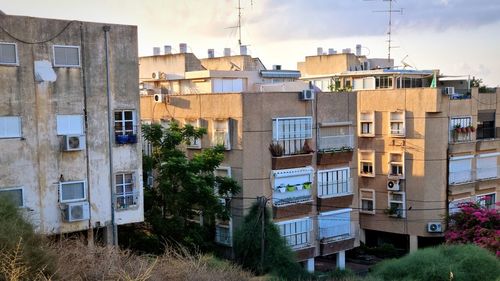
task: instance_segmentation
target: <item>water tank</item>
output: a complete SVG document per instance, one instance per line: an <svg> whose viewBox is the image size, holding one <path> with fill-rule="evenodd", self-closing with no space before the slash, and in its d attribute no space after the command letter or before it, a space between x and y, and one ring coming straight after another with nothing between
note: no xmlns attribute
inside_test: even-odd
<svg viewBox="0 0 500 281"><path fill-rule="evenodd" d="M160 47L153 47L153 55L158 56L156 55L160 55L161 50Z"/></svg>
<svg viewBox="0 0 500 281"><path fill-rule="evenodd" d="M273 65L273 70L281 70L281 67L283 66L279 65Z"/></svg>
<svg viewBox="0 0 500 281"><path fill-rule="evenodd" d="M164 54L167 55L172 53L172 47L169 45L165 45L164 48Z"/></svg>
<svg viewBox="0 0 500 281"><path fill-rule="evenodd" d="M240 55L247 55L247 47L246 45L242 45L241 47L240 45Z"/></svg>
<svg viewBox="0 0 500 281"><path fill-rule="evenodd" d="M317 47L317 55L323 55L323 48L321 47Z"/></svg>
<svg viewBox="0 0 500 281"><path fill-rule="evenodd" d="M179 52L182 53L187 53L187 44L185 43L180 43L179 46Z"/></svg>
<svg viewBox="0 0 500 281"><path fill-rule="evenodd" d="M331 48L328 49L328 54L331 55L338 53L334 50L336 49Z"/></svg>
<svg viewBox="0 0 500 281"><path fill-rule="evenodd" d="M342 49L342 53L347 54L351 53L351 49L349 48L344 48L346 49Z"/></svg>
<svg viewBox="0 0 500 281"><path fill-rule="evenodd" d="M361 44L357 44L356 47L356 56L361 56L361 48L362 48Z"/></svg>
<svg viewBox="0 0 500 281"><path fill-rule="evenodd" d="M224 48L224 56L231 56L231 48Z"/></svg>
<svg viewBox="0 0 500 281"><path fill-rule="evenodd" d="M214 49L208 49L208 58L214 58Z"/></svg>

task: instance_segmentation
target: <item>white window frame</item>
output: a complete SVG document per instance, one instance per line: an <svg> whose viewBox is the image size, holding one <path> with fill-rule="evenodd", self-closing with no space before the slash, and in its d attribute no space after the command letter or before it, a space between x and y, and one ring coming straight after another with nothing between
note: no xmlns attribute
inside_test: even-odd
<svg viewBox="0 0 500 281"><path fill-rule="evenodd" d="M318 149L325 151L335 150L339 150L343 147L349 147L352 149L354 146L354 135L353 131L352 122L338 122L334 123L321 123L319 130L319 140ZM332 134L332 135L322 133L328 128L338 128L340 127L347 127L348 134Z"/></svg>
<svg viewBox="0 0 500 281"><path fill-rule="evenodd" d="M125 109L121 110L113 110L115 115L118 111L121 115L122 119L117 121L116 116L112 117L114 118L114 125L116 125L116 123L122 123L122 129L118 131L117 131L115 127L114 126L114 130L115 136L120 135L137 135L137 122L136 111L132 109ZM130 130L125 129L126 127L126 123L128 122L132 122L132 131ZM125 119L125 113L127 112L131 112L132 114L132 119ZM119 132L121 133L116 133Z"/></svg>
<svg viewBox="0 0 500 281"><path fill-rule="evenodd" d="M139 190L137 186L137 181L136 177L135 172L129 171L125 171L123 172L119 172L114 174L114 187L113 185L114 191L114 202L115 210L125 210L133 208L139 205ZM125 203L128 197L132 197L132 201L133 203L129 205L125 204L121 207L118 203L119 197ZM130 183L125 183L125 176L130 174L132 179ZM118 184L116 179L117 175L122 177L122 184ZM132 192L126 192L126 186L131 185ZM121 192L117 192L118 187L121 187Z"/></svg>
<svg viewBox="0 0 500 281"><path fill-rule="evenodd" d="M294 249L306 248L312 244L311 234L312 226L312 220L309 216L304 218L277 222L276 224L278 227L280 234L285 240L288 246ZM287 225L295 224L295 228L297 228L297 223L306 223L306 230L295 231L295 233L286 233ZM298 243L299 237L301 241L304 237L306 242ZM293 239L296 242L292 242Z"/></svg>
<svg viewBox="0 0 500 281"><path fill-rule="evenodd" d="M22 199L21 199L22 201L20 206L16 206L19 208L24 208L26 207L25 200L25 196L24 187L11 187L9 188L0 188L0 193L5 192L16 190L21 190Z"/></svg>
<svg viewBox="0 0 500 281"><path fill-rule="evenodd" d="M360 213L371 214L375 214L376 208L376 197L375 190L373 189L360 189L360 195L359 193L360 203ZM364 210L363 207L363 200L372 201L373 209L374 210ZM363 192L371 193L373 195L370 197L363 197Z"/></svg>
<svg viewBox="0 0 500 281"><path fill-rule="evenodd" d="M299 152L303 149L304 144L306 140L312 139L312 133L313 121L312 116L303 116L299 117L278 117L272 119L272 124L273 142L281 145L284 151L284 155L288 155L295 154ZM293 130L290 129L293 127ZM299 127L298 129L295 127Z"/></svg>
<svg viewBox="0 0 500 281"><path fill-rule="evenodd" d="M19 56L18 52L17 43L5 42L0 42L0 45L14 45L15 51L15 63L1 62L0 61L0 65L9 66L19 66Z"/></svg>
<svg viewBox="0 0 500 281"><path fill-rule="evenodd" d="M56 125L57 135L84 135L84 116L80 114L57 114L56 117ZM76 117L80 117L78 128L79 126L78 130L74 130L64 131L62 129L62 122L70 122L70 126L74 126L73 122L76 121ZM74 120L63 120L67 118L70 118Z"/></svg>
<svg viewBox="0 0 500 281"><path fill-rule="evenodd" d="M88 200L87 199L87 184L85 180L82 180L78 181L69 181L59 182L59 202L62 203L79 202ZM66 200L63 200L63 185L68 184L74 184L77 183L82 183L83 185L83 193L84 197L82 198Z"/></svg>
<svg viewBox="0 0 500 281"><path fill-rule="evenodd" d="M345 196L352 194L352 185L350 172L350 168L348 167L343 167L339 168L323 170L318 170L317 177L317 192L319 198L327 198ZM333 181L331 180L332 184L328 183L331 181L322 181L330 175L338 177L339 173L346 171L347 181L339 182ZM339 186L343 185L346 182L347 184L347 190L344 192L334 192L335 190L339 191ZM329 193L330 185L333 192ZM333 184L337 182L337 185ZM326 194L324 191L326 188ZM326 184L326 187L323 186ZM341 190L344 191L344 189Z"/></svg>
<svg viewBox="0 0 500 281"><path fill-rule="evenodd" d="M358 175L362 177L375 177L376 173L375 166L375 151L371 150L359 150L358 153ZM371 173L364 173L363 170L363 163L371 163L372 171ZM370 154L369 160L363 159L362 155L364 154Z"/></svg>
<svg viewBox="0 0 500 281"><path fill-rule="evenodd" d="M449 215L454 214L460 212L460 205L462 204L469 203L473 203L474 201L474 199L470 197L466 197L466 198L453 199L448 205L448 209Z"/></svg>
<svg viewBox="0 0 500 281"><path fill-rule="evenodd" d="M273 188L273 196L272 201L273 205L278 207L290 205L299 203L308 202L312 201L312 184L314 177L314 169L309 166L308 167L287 169L277 170L272 171L271 183ZM293 184L290 179L286 180L286 178L295 177L299 177L301 176L307 177L307 181L311 183L311 188L309 189L304 188L303 183L305 182L301 182ZM283 193L279 191L280 187L285 189L288 184L294 186L295 190L291 191L287 191ZM277 186L277 179L282 179L285 178L283 185Z"/></svg>
<svg viewBox="0 0 500 281"><path fill-rule="evenodd" d="M53 45L52 49L53 51L53 63L54 67L59 67L76 68L80 68L81 66L81 50L80 46L72 45ZM78 65L71 65L57 64L56 61L56 56L55 52L56 48L66 48L75 49L75 47L78 51Z"/></svg>
<svg viewBox="0 0 500 281"><path fill-rule="evenodd" d="M399 179L404 179L405 177L405 153L403 152L393 152L389 153L389 166L388 175L391 179L391 177L396 177ZM401 168L401 174L393 174L392 171L393 166L400 166ZM397 161L393 161L393 155L398 155L400 156L402 161L400 162Z"/></svg>
<svg viewBox="0 0 500 281"><path fill-rule="evenodd" d="M216 138L216 133L224 133L224 142L223 144L226 150L231 150L231 124L230 119L214 119L212 123L212 145L214 146L218 145ZM224 131L217 131L216 128L216 123L219 122L225 122L225 127Z"/></svg>
<svg viewBox="0 0 500 281"><path fill-rule="evenodd" d="M218 222L217 221L215 226L216 228L215 242L219 244L228 246L232 246L233 242L232 220L230 217L228 224L225 224ZM219 229L226 229L228 232L228 241L224 240L221 239L221 237L220 232L216 231Z"/></svg>
<svg viewBox="0 0 500 281"><path fill-rule="evenodd" d="M500 156L500 153L496 152L494 153L489 153L476 155L476 179L478 180L482 180L495 179L499 177L498 156ZM486 159L489 158L494 158L495 162L495 163L494 167L485 167L481 168L479 167L480 165L481 159ZM486 173L482 170L487 169Z"/></svg>
<svg viewBox="0 0 500 281"><path fill-rule="evenodd" d="M186 144L188 145L186 147L189 149L201 149L201 138L196 138L192 137L194 138L190 138L190 144ZM201 127L201 123L200 119L185 119L184 122L185 125L189 124L190 125L197 129Z"/></svg>
<svg viewBox="0 0 500 281"><path fill-rule="evenodd" d="M472 165L472 161L474 157L474 155L467 155L463 156L460 156L450 157L448 165L449 165L449 178L448 180L450 185L458 185L473 182ZM451 167L452 163L452 161L459 161L461 160L466 160L470 161L469 166L470 166L470 170L466 170L452 171ZM458 175L462 175L462 178L461 176L456 177L453 175ZM468 177L463 177L463 175L468 175Z"/></svg>
<svg viewBox="0 0 500 281"><path fill-rule="evenodd" d="M372 112L360 112L358 118L359 122L358 123L358 135L361 137L374 137L375 135L375 111L370 111ZM366 132L364 132L364 127L365 123L367 125L369 130Z"/></svg>
<svg viewBox="0 0 500 281"><path fill-rule="evenodd" d="M406 218L406 199L405 192L399 191L400 192L393 191L389 191L388 194L388 208L391 208L391 204L400 204L401 206L401 208L398 207L398 212L400 212L400 213L395 215L391 215L392 217L405 218ZM392 195L400 195L402 196L402 200L401 201L392 199Z"/></svg>
<svg viewBox="0 0 500 281"><path fill-rule="evenodd" d="M468 142L472 140L472 134L470 133L460 133L455 140L454 135L454 127L457 123L458 124L466 126L472 125L472 116L453 116L455 117L450 117L449 122L449 142L451 143ZM468 119L468 122L456 122L461 120L460 119L465 120L463 119Z"/></svg>
<svg viewBox="0 0 500 281"><path fill-rule="evenodd" d="M389 115L390 115L389 122L389 134L393 137L405 137L406 130L405 125L405 111L397 111L395 112L390 112ZM399 129L393 129L393 123L394 125L399 124ZM402 117L399 119L398 115Z"/></svg>
<svg viewBox="0 0 500 281"><path fill-rule="evenodd" d="M497 196L497 193L495 192L489 192L491 193L480 194L476 195L475 201L481 206L486 208L489 209L496 209ZM490 206L486 206L486 202L483 200L481 199L486 196L494 196L494 201Z"/></svg>
<svg viewBox="0 0 500 281"><path fill-rule="evenodd" d="M18 127L16 131L18 133L15 135L3 135L1 134L2 132L0 131L0 139L18 138L22 138L22 120L20 116L0 116L0 122L5 122L1 119L8 118L8 119L12 118L16 118L17 120Z"/></svg>
<svg viewBox="0 0 500 281"><path fill-rule="evenodd" d="M347 208L345 209L337 210L326 212L320 213L317 218L318 222L318 239L332 240L342 240L351 238L352 236L351 224L352 220L351 216L352 208ZM344 228L343 233L338 235L332 236L323 236L324 233L322 225L321 220L323 220L327 222L329 226L328 228L333 228L337 230L341 230ZM342 214L349 213L349 219L350 220L346 221L341 218L335 218L335 216L344 215Z"/></svg>

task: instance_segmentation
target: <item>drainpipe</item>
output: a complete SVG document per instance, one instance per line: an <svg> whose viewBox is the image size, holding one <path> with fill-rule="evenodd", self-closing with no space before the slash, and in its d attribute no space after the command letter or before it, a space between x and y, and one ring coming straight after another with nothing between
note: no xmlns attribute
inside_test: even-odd
<svg viewBox="0 0 500 281"><path fill-rule="evenodd" d="M117 236L117 227L115 221L114 203L114 199L115 195L113 189L113 148L112 141L114 133L113 132L113 125L112 127L113 118L111 102L110 81L109 55L108 45L110 26L103 26L104 36L105 41L106 65L106 91L107 95L108 117L108 134L109 166L109 178L111 201L111 216L112 238L112 245L118 245Z"/></svg>
<svg viewBox="0 0 500 281"><path fill-rule="evenodd" d="M446 188L445 201L446 199L445 206L446 206L445 211L445 218L446 216L445 224L445 228L448 229L448 225L449 209L449 151L450 153L449 146L446 151Z"/></svg>

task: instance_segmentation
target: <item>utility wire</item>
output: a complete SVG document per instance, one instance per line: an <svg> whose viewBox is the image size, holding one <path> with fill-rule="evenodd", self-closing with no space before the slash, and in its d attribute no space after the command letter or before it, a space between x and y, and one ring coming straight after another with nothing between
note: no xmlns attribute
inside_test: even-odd
<svg viewBox="0 0 500 281"><path fill-rule="evenodd" d="M15 40L25 44L41 44L46 43L60 36L72 23L77 22L73 20L71 21L70 21L65 25L63 29L62 29L56 34L48 39L40 41L27 41L19 38L15 36L8 31L1 25L0 26L0 30L1 30L7 34L10 37Z"/></svg>

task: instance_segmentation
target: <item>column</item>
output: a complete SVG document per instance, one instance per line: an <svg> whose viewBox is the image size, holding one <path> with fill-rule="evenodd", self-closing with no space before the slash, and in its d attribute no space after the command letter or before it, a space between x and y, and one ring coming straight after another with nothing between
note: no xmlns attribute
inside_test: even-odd
<svg viewBox="0 0 500 281"><path fill-rule="evenodd" d="M315 262L314 258L311 258L306 261L306 270L309 272L314 272L315 268Z"/></svg>
<svg viewBox="0 0 500 281"><path fill-rule="evenodd" d="M414 252L418 250L418 236L414 235L410 235L409 238L410 245L409 246L410 253Z"/></svg>
<svg viewBox="0 0 500 281"><path fill-rule="evenodd" d="M336 267L339 269L345 269L345 251L341 251L336 254Z"/></svg>

